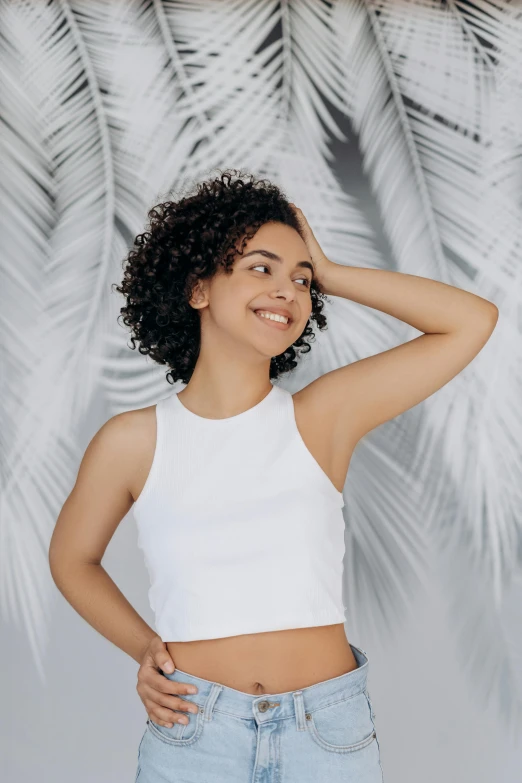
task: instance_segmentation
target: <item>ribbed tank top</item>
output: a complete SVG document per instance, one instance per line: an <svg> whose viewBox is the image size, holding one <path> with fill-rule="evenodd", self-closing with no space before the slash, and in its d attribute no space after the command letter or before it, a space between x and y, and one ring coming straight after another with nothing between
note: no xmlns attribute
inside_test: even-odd
<svg viewBox="0 0 522 783"><path fill-rule="evenodd" d="M188 410L174 392L156 404L157 437L153 460L146 482L133 508L138 531L138 546L142 549L150 579L149 600L155 616L155 630L163 641L188 641L346 622L342 591L345 523L343 513L344 499L307 448L297 428L292 394L275 384L262 401L238 415L222 419L207 419Z"/></svg>

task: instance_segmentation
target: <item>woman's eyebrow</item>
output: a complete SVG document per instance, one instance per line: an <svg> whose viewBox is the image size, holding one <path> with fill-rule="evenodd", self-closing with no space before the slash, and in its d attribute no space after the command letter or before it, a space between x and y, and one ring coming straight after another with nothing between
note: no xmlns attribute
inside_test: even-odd
<svg viewBox="0 0 522 783"><path fill-rule="evenodd" d="M243 255L243 259L251 255L258 254L262 255L272 260L282 263L283 259L278 255L269 250L263 249L254 249ZM308 261L301 261L296 263L296 267L301 267L308 268L313 274L314 270L313 265Z"/></svg>

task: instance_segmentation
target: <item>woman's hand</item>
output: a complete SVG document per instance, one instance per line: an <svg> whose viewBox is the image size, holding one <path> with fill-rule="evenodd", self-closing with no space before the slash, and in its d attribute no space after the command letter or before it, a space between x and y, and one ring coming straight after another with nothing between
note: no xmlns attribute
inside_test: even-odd
<svg viewBox="0 0 522 783"><path fill-rule="evenodd" d="M301 209L290 202L290 206L296 215L304 236L304 240L311 257L315 272L314 276L316 277L318 283L322 287L323 283L321 279L329 268L336 265L326 257L317 240Z"/></svg>
<svg viewBox="0 0 522 783"><path fill-rule="evenodd" d="M154 723L171 728L174 722L188 723L189 719L186 715L179 716L174 710L197 713L199 707L192 702L180 698L180 694L197 693L197 687L190 685L170 680L162 674L161 670L172 674L175 670L175 666L163 640L156 634L151 640L145 652L137 674L138 681L136 689L144 705L149 717Z"/></svg>

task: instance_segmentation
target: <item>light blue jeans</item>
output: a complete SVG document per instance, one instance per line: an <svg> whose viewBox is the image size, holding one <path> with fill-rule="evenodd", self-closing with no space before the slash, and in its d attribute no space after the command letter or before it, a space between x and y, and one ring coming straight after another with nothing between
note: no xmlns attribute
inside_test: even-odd
<svg viewBox="0 0 522 783"><path fill-rule="evenodd" d="M368 659L364 651L350 644L359 668L334 678L297 690L273 694L253 695L177 670L172 674L163 673L168 679L194 685L198 688L197 694L185 694L181 697L199 705L198 713L180 712L189 718L189 723L166 728L148 719L138 752L137 783L323 783L382 783L383 779L373 709L367 687Z"/></svg>

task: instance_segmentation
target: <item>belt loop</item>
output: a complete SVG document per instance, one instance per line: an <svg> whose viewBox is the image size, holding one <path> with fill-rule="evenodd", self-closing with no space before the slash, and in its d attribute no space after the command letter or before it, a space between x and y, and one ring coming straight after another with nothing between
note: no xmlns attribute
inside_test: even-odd
<svg viewBox="0 0 522 783"><path fill-rule="evenodd" d="M223 685L213 682L210 691L203 708L200 708L202 715L202 720L207 721L212 720L213 714L214 705L218 697L223 689Z"/></svg>
<svg viewBox="0 0 522 783"><path fill-rule="evenodd" d="M303 731L307 730L305 715L304 702L302 691L294 691L293 694L294 700L296 721L296 725L297 731Z"/></svg>

